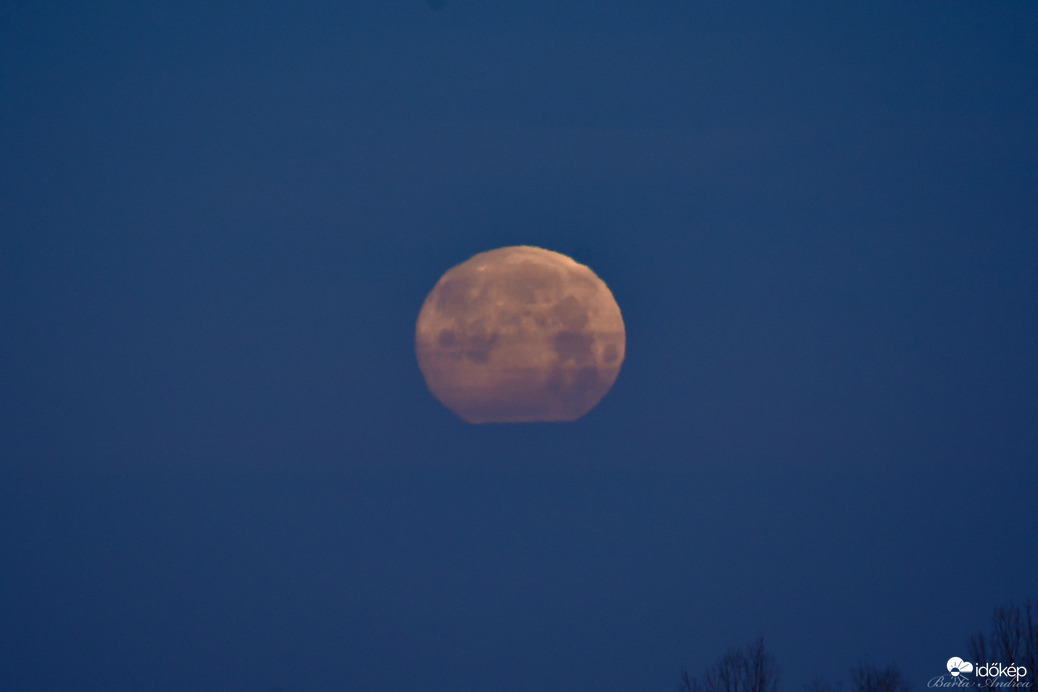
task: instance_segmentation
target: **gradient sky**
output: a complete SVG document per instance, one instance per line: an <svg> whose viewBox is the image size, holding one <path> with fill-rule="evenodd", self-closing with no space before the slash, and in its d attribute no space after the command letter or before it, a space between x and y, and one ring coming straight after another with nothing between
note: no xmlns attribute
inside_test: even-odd
<svg viewBox="0 0 1038 692"><path fill-rule="evenodd" d="M4 690L675 690L682 667L696 674L727 649L762 635L782 670L781 692L796 692L816 674L836 681L861 661L898 664L917 690L1006 602L1038 596L1038 4L1028 2L792 3L478 1L77 3L11 0L0 5L0 687ZM478 252L513 243L538 245L573 256L609 283L627 321L627 361L610 395L574 424L468 426L428 395L413 353L414 322L426 294L445 270Z"/></svg>

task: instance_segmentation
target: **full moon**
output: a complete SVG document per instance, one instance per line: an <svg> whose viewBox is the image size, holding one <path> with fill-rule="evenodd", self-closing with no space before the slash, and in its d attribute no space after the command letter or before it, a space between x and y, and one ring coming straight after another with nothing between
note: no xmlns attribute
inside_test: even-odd
<svg viewBox="0 0 1038 692"><path fill-rule="evenodd" d="M481 253L445 272L427 297L418 316L415 339L417 360L430 392L443 404L469 423L573 421L581 417L598 404L616 380L625 355L625 330L620 310L609 288L591 269L562 254L531 246L510 246Z"/></svg>

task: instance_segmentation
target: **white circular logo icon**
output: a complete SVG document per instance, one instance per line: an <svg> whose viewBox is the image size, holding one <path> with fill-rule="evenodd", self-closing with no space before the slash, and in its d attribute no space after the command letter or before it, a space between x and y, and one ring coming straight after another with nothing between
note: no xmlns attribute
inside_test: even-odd
<svg viewBox="0 0 1038 692"><path fill-rule="evenodd" d="M969 673L973 672L973 664L958 657L951 657L947 663L947 668L952 676L957 676L961 673Z"/></svg>

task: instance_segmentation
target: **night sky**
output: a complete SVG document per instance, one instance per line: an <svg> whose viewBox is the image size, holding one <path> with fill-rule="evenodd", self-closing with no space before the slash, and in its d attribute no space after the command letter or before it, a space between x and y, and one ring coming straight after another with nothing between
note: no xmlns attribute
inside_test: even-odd
<svg viewBox="0 0 1038 692"><path fill-rule="evenodd" d="M761 636L781 668L780 692L797 692L816 675L838 682L859 662L898 664L911 686L923 689L1001 604L1038 596L1038 9L1031 0L843 3L448 1L86 3L10 0L0 5L0 690L496 690L675 690L683 667L696 674L727 650ZM609 285L626 319L627 357L615 386L598 407L576 423L469 426L428 393L414 355L414 323L426 295L446 269L484 250L517 243L547 247L587 264Z"/></svg>

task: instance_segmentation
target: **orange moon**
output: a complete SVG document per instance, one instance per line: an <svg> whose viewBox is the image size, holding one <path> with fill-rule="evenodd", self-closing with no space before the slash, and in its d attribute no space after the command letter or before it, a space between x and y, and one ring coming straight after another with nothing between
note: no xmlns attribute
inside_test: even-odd
<svg viewBox="0 0 1038 692"><path fill-rule="evenodd" d="M591 269L562 254L531 246L510 246L481 253L445 272L427 297L417 318L415 345L418 363L430 392L449 409L469 423L575 421L596 406L616 381L625 355L625 330L620 310L609 288Z"/></svg>

